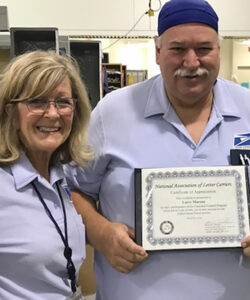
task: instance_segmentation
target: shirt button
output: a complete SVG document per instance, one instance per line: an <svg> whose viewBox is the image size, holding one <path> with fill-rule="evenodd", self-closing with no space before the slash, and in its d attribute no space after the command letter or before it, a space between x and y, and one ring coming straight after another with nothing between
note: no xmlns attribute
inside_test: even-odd
<svg viewBox="0 0 250 300"><path fill-rule="evenodd" d="M196 146L193 144L190 145L192 149L196 149Z"/></svg>

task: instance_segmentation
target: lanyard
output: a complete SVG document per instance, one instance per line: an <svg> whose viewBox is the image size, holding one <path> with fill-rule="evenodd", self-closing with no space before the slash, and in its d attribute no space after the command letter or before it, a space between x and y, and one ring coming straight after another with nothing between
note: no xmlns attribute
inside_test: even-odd
<svg viewBox="0 0 250 300"><path fill-rule="evenodd" d="M68 246L68 241L67 220L65 207L61 193L60 189L57 182L56 183L57 188L60 199L62 205L64 218L64 232L65 230L64 236L59 226L53 216L51 212L45 202L42 196L35 183L33 182L31 183L39 198L43 206L49 217L54 224L56 228L56 229L60 236L63 242L65 247L64 250L64 257L65 257L67 261L67 265L66 266L69 278L71 282L71 289L74 294L76 291L76 277L75 273L76 273L75 267L71 257L72 257L72 249Z"/></svg>

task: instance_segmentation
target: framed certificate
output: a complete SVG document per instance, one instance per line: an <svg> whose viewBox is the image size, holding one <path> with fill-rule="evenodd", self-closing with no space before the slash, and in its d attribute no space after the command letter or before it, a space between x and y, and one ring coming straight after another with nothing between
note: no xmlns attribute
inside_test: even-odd
<svg viewBox="0 0 250 300"><path fill-rule="evenodd" d="M136 209L135 222L136 242L141 245L147 250L195 249L196 248L213 248L240 247L242 239L249 234L248 191L248 186L247 171L245 166L222 166L218 167L177 168L139 169L135 169L135 201Z"/></svg>

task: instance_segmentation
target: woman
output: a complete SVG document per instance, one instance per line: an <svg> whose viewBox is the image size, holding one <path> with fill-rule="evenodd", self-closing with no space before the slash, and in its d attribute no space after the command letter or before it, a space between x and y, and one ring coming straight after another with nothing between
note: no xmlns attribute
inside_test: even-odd
<svg viewBox="0 0 250 300"><path fill-rule="evenodd" d="M60 56L52 52L36 51L21 55L10 63L1 77L0 82L0 184L1 191L0 207L0 299L10 300L21 299L44 299L48 300L69 299L82 299L76 284L78 271L85 257L85 231L80 217L74 209L63 173L62 165L71 161L81 165L87 163L92 157L92 153L86 143L86 132L90 114L90 107L85 87L81 80L78 69L72 59Z"/></svg>

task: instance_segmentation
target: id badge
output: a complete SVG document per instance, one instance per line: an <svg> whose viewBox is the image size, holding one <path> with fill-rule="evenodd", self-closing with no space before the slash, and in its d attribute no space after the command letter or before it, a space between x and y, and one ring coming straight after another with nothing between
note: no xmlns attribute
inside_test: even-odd
<svg viewBox="0 0 250 300"><path fill-rule="evenodd" d="M69 296L65 299L67 300L84 300L84 298L81 292L81 288L79 287L77 287L77 289L75 293L73 295L73 293Z"/></svg>

